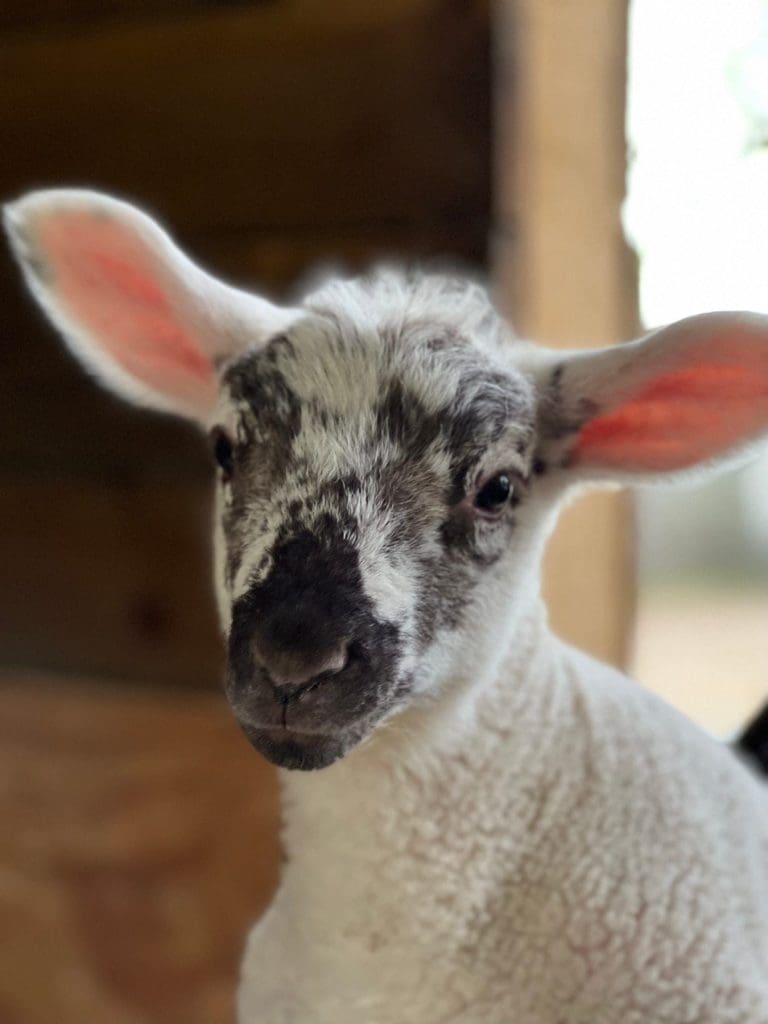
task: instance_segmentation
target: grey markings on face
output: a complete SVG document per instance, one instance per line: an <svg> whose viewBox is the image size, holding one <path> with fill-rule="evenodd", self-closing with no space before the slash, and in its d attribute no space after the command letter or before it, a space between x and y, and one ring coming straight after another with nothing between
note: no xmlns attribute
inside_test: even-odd
<svg viewBox="0 0 768 1024"><path fill-rule="evenodd" d="M357 578L357 598L346 604L350 636L360 627L352 607L365 608L368 635L387 630L388 655L366 678L366 716L391 705L393 692L402 700L412 671L439 631L459 627L464 606L488 567L506 551L515 523L515 504L523 498L530 470L535 414L531 384L494 358L495 335L483 348L471 332L496 330L486 302L476 310L481 293L456 287L411 305L390 281L379 294L358 283L342 294L335 283L324 297L309 302L308 318L257 352L246 354L223 373L235 449L233 477L224 492L223 525L226 542L226 582L234 609L231 659L243 679L253 671L244 653L249 616L269 617L270 601L295 600L310 591L320 610L333 603L333 595L310 584L300 561L285 552L314 551L313 559L341 595L346 583L317 552L334 552ZM514 477L516 492L503 517L491 523L475 516L471 498L483 479L502 470ZM452 302L463 311L452 320ZM392 308L397 295L406 308Z"/></svg>
<svg viewBox="0 0 768 1024"><path fill-rule="evenodd" d="M582 397L574 401L568 399L568 388L564 386L564 377L568 371L565 364L559 363L552 368L539 406L538 427L538 439L552 450L552 442L561 442L555 446L554 465L567 466L570 461L572 440L586 423L598 413L598 404L589 398ZM537 453L533 468L536 475L543 475L549 467L548 461Z"/></svg>
<svg viewBox="0 0 768 1024"><path fill-rule="evenodd" d="M320 508L351 517L361 503L387 510L390 530L412 554L435 512L440 513L443 547L457 541L457 550L470 555L473 549L455 516L448 523L445 510L460 502L470 482L469 475L485 451L497 443L511 423L517 425L516 453L526 452L532 432L532 401L526 382L498 369L451 326L441 336L433 323L369 332L364 336L335 313L319 329L320 345L307 345L307 338L280 336L262 351L237 362L225 375L225 383L241 416L241 483L234 486L224 522L231 549L231 576L236 572L249 536L267 530L275 516L254 516L283 497L279 519L287 515L299 525Z"/></svg>
<svg viewBox="0 0 768 1024"><path fill-rule="evenodd" d="M575 403L566 399L566 390L563 386L563 381L566 370L565 364L558 364L551 370L548 383L541 404L541 415L540 434L543 439L557 440L578 432L585 423L597 413L598 405L589 398L581 398Z"/></svg>
<svg viewBox="0 0 768 1024"><path fill-rule="evenodd" d="M247 355L225 371L223 380L238 417L234 448L235 471L223 515L227 550L226 570L228 583L232 585L250 539L268 531L275 516L270 516L272 495L287 473L292 460L293 443L301 430L303 415L301 403L289 384L282 366L295 360L292 341L281 335L272 340L265 350ZM260 570L267 568L268 556L265 550L260 557Z"/></svg>

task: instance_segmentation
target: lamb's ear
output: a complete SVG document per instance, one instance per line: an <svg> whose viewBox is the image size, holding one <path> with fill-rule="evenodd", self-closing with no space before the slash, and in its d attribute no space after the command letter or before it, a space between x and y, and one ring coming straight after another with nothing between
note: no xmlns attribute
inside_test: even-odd
<svg viewBox="0 0 768 1024"><path fill-rule="evenodd" d="M5 225L32 292L80 360L111 389L130 400L205 421L215 404L218 364L241 349L255 347L288 326L299 314L220 283L191 262L151 218L126 202L88 190L53 190L34 192L5 207Z"/></svg>
<svg viewBox="0 0 768 1024"><path fill-rule="evenodd" d="M540 396L540 469L562 469L563 480L612 479L627 483L642 482L670 474L695 472L739 458L761 439L768 438L768 317L747 313L713 313L691 317L657 331L638 341L602 350L553 357L537 373Z"/></svg>

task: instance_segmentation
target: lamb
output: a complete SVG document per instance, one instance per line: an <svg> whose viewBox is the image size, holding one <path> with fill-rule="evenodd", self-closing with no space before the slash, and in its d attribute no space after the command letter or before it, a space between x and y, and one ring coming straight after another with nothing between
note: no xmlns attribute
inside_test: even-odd
<svg viewBox="0 0 768 1024"><path fill-rule="evenodd" d="M54 190L29 194L6 209L6 225L32 292L86 369L126 399L191 418L209 432L218 475L215 516L215 587L228 656L225 693L252 746L282 769L286 863L279 892L248 940L238 1007L244 1024L768 1024L768 789L743 760L616 671L565 645L550 632L539 594L541 552L565 496L588 484L652 482L701 474L743 459L768 433L768 317L747 313L696 315L631 344L591 352L555 353L514 339L477 282L381 267L357 280L328 279L290 309L227 286L195 267L153 220L124 202L85 190Z"/></svg>

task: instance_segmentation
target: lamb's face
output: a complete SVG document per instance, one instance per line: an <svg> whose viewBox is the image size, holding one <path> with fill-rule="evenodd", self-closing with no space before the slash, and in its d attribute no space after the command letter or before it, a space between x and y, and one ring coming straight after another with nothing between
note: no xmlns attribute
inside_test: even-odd
<svg viewBox="0 0 768 1024"><path fill-rule="evenodd" d="M217 585L228 642L227 695L252 744L279 766L309 769L329 765L370 734L377 725L436 686L435 649L463 627L465 609L510 544L518 505L527 488L532 455L534 407L531 385L519 374L502 368L469 339L438 323L404 321L396 328L357 328L338 317L313 313L259 351L242 357L226 368L212 442L220 467L217 542Z"/></svg>

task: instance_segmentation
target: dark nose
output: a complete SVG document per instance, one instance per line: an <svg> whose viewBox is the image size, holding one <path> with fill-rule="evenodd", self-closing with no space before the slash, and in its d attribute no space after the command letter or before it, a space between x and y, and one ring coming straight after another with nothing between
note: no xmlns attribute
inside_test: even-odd
<svg viewBox="0 0 768 1024"><path fill-rule="evenodd" d="M345 667L349 659L349 640L345 637L339 637L328 630L328 623L317 618L298 614L299 609L288 609L280 613L270 615L255 628L251 644L253 658L268 674L276 691L283 697L294 696L311 685L319 676L336 674Z"/></svg>
<svg viewBox="0 0 768 1024"><path fill-rule="evenodd" d="M275 688L281 695L292 696L303 690L319 676L335 674L342 670L349 660L348 642L342 639L336 642L333 646L314 652L269 650L265 653L263 647L254 642L253 649L255 660L262 665L268 674Z"/></svg>
<svg viewBox="0 0 768 1024"><path fill-rule="evenodd" d="M315 682L341 673L356 654L356 644L360 643L360 615L364 600L355 551L332 531L322 537L303 530L274 548L271 574L239 599L234 609L229 642L229 655L233 677L246 687L252 686L254 666L270 679L275 696L284 702L315 686Z"/></svg>

